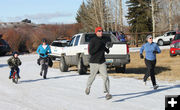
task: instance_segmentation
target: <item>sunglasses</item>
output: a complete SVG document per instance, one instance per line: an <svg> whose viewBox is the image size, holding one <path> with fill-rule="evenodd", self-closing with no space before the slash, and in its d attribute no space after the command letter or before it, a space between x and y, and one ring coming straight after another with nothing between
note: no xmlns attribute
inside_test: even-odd
<svg viewBox="0 0 180 110"><path fill-rule="evenodd" d="M104 32L102 30L98 30L97 32Z"/></svg>
<svg viewBox="0 0 180 110"><path fill-rule="evenodd" d="M153 38L148 38L151 39Z"/></svg>

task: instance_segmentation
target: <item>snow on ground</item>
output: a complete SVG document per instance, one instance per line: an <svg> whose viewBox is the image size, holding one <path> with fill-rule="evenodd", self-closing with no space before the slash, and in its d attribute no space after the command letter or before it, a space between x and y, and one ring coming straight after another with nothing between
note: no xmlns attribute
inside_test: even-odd
<svg viewBox="0 0 180 110"><path fill-rule="evenodd" d="M7 59L11 56L0 57L0 110L164 110L165 106L165 95L175 95L180 94L180 82L167 83L169 82L157 82L160 86L158 90L153 90L150 80L146 86L139 80L132 78L118 78L110 77L110 81L111 93L114 97L110 100L106 100L104 96L103 89L103 82L99 74L92 86L90 95L86 96L84 92L86 85L88 75L78 75L75 71L69 72L61 72L57 69L50 68L48 72L47 79L45 80L39 75L40 67L36 63L37 55L21 55L20 58L23 61L22 66L20 66L21 72L20 71L21 78L18 84L14 84L11 80L8 79L10 69L8 67L6 63Z"/></svg>

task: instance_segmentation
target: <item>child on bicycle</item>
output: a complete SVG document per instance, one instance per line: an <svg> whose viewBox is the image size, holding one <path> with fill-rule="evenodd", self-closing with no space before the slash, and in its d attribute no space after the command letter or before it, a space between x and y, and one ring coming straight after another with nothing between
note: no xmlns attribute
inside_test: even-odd
<svg viewBox="0 0 180 110"><path fill-rule="evenodd" d="M15 51L14 53L13 51L13 56L7 60L7 62L11 70L10 73L9 79L11 79L12 75L15 70L17 71L18 78L20 79L20 74L19 76L20 69L17 67L21 65L21 61L18 57L19 54Z"/></svg>

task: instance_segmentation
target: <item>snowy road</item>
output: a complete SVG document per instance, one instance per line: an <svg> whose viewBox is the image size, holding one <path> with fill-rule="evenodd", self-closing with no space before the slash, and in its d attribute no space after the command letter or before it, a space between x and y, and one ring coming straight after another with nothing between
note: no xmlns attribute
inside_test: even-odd
<svg viewBox="0 0 180 110"><path fill-rule="evenodd" d="M111 100L105 100L102 86L103 84L101 77L98 75L91 89L91 92L89 96L85 95L84 91L86 86L88 75L79 76L75 71L71 72L63 73L58 70L59 69L54 69L50 68L48 72L48 79L44 80L39 74L40 67L36 63L37 55L24 55L19 57L23 63L20 67L21 71L21 78L19 84L13 84L8 78L9 73L9 69L5 61L9 58L8 56L4 57L0 57L0 110L164 110L165 106L165 95L173 95L180 94L180 83L178 82L171 83L165 82L157 82L161 87L157 90L153 90L149 81L145 87L141 80L130 78L116 78L110 77L111 94L114 96Z"/></svg>

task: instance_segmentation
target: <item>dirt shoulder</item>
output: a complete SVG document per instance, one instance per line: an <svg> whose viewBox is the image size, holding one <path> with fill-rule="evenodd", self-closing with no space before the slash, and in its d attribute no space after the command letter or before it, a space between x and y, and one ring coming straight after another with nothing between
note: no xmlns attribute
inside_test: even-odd
<svg viewBox="0 0 180 110"><path fill-rule="evenodd" d="M180 80L180 56L172 57L169 56L169 50L163 50L162 53L157 55L157 61L155 71L157 80L170 81L176 81ZM126 73L116 73L113 68L110 70L108 70L109 75L114 77L116 78L127 77L131 77L139 79L142 79L147 70L143 59L140 59L139 54L139 52L132 52L134 53L130 53L131 57L131 61L129 65L128 63L126 66ZM59 64L58 62L55 62L53 66L54 68L58 68ZM76 70L76 68L72 67L71 70Z"/></svg>

